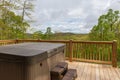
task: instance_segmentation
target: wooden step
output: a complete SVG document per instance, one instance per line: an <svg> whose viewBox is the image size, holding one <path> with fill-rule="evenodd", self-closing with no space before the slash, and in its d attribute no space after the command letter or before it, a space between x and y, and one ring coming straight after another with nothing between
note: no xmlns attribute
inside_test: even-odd
<svg viewBox="0 0 120 80"><path fill-rule="evenodd" d="M69 69L65 75L62 80L75 80L75 79L77 76L77 70L75 69Z"/></svg>

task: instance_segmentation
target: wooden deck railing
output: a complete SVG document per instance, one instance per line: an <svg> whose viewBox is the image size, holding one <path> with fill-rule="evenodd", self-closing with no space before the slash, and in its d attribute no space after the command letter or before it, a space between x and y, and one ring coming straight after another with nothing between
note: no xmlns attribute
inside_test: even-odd
<svg viewBox="0 0 120 80"><path fill-rule="evenodd" d="M0 47L2 45L15 44L16 42L16 40L0 40Z"/></svg>
<svg viewBox="0 0 120 80"><path fill-rule="evenodd" d="M69 61L75 60L78 61L91 62L108 64L112 64L113 67L117 67L117 54L116 56L117 48L117 44L115 43L118 43L114 40L115 41L71 41L73 40L65 41L57 41L41 40L1 40L0 43L2 45L6 45L8 42L8 44L15 43L31 42L44 42L59 43L64 43L66 46L65 53L66 59L69 59Z"/></svg>

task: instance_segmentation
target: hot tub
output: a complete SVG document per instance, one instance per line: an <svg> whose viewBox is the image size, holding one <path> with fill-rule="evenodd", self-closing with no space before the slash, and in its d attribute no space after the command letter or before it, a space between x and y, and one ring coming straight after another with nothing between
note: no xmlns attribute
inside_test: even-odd
<svg viewBox="0 0 120 80"><path fill-rule="evenodd" d="M64 44L48 43L20 43L22 44L17 44L4 46L0 46L0 80L50 80L50 70L59 62L64 61Z"/></svg>

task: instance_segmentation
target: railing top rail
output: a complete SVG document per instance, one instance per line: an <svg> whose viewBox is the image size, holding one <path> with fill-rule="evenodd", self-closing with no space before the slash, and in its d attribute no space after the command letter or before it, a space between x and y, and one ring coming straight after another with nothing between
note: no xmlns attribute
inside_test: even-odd
<svg viewBox="0 0 120 80"><path fill-rule="evenodd" d="M69 40L38 40L34 39L36 40L32 39L23 39L25 40L21 39L16 40L18 41L19 42L54 42L58 43L56 42L61 43L69 43L71 41ZM76 41L72 40L73 43L83 43L96 44L113 44L113 41ZM0 43L7 42L15 42L17 41L15 40L0 40Z"/></svg>
<svg viewBox="0 0 120 80"><path fill-rule="evenodd" d="M68 40L32 40L28 39L30 40L18 40L18 42L21 41L30 42L28 41L33 42L59 42L68 43L70 41Z"/></svg>
<svg viewBox="0 0 120 80"><path fill-rule="evenodd" d="M71 41L74 43L85 43L98 44L113 44L113 41Z"/></svg>
<svg viewBox="0 0 120 80"><path fill-rule="evenodd" d="M5 43L12 42L16 42L16 40L0 40L0 43Z"/></svg>
<svg viewBox="0 0 120 80"><path fill-rule="evenodd" d="M76 41L72 40L72 42L77 43L87 43L100 44L112 44L114 42L112 41ZM66 43L70 41L71 40L17 40L20 41L31 41L44 42L65 42Z"/></svg>

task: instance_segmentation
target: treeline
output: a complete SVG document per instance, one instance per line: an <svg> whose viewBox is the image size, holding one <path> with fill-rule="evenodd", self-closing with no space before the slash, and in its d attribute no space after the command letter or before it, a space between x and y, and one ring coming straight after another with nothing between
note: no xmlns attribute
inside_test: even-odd
<svg viewBox="0 0 120 80"><path fill-rule="evenodd" d="M53 34L50 27L49 26L46 30L46 32L44 33L41 31L40 30L36 31L27 38L29 39L37 39L50 40L52 39Z"/></svg>

